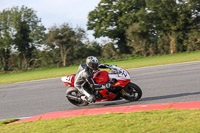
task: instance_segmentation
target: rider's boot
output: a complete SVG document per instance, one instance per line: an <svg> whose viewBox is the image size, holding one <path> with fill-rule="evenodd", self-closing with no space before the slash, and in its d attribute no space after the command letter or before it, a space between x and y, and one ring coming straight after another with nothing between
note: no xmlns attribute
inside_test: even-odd
<svg viewBox="0 0 200 133"><path fill-rule="evenodd" d="M95 95L91 94L88 98L88 102L91 103L96 101L96 99Z"/></svg>

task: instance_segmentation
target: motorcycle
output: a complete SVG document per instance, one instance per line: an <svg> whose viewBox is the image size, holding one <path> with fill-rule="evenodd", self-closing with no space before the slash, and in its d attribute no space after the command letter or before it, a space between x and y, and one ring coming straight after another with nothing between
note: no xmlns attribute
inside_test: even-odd
<svg viewBox="0 0 200 133"><path fill-rule="evenodd" d="M119 100L124 99L130 101L138 101L142 96L142 91L139 86L131 82L130 81L130 73L125 69L116 66L112 66L114 67L110 68L111 71L110 72L104 71L98 71L93 74L93 78L94 82L98 84L102 84L111 83L111 87L107 89L100 89L98 88L94 90L93 91L96 97L96 102L108 101ZM61 79L64 84L69 87L66 91L66 97L70 103L71 103L77 106L85 106L89 104L88 100L87 102L87 98L84 94L80 93L78 89L74 87L75 74L71 74L73 75L67 75L66 77L62 77Z"/></svg>

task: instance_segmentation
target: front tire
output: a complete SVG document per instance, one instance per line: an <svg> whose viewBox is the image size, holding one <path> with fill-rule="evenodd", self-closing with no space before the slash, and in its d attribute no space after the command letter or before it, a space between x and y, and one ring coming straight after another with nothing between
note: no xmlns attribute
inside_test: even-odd
<svg viewBox="0 0 200 133"><path fill-rule="evenodd" d="M78 90L76 89L78 88L71 87L66 90L66 97L70 103L75 104L73 105L79 106L79 107L88 105L88 103L82 100L81 101L77 101L72 99L69 99L67 96L70 95L77 97L80 97L79 93L80 94Z"/></svg>
<svg viewBox="0 0 200 133"><path fill-rule="evenodd" d="M129 101L138 101L142 96L142 91L139 86L135 84L130 82L125 90L127 94L128 93L130 96L124 96L124 100L125 99Z"/></svg>

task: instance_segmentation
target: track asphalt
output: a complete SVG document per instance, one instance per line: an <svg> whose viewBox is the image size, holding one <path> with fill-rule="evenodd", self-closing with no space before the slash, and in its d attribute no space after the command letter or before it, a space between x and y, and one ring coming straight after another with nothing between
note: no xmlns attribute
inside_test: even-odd
<svg viewBox="0 0 200 133"><path fill-rule="evenodd" d="M154 104L174 103L187 102L191 102L200 101L200 60L195 62L183 63L167 65L141 68L131 69L127 70L131 73L131 81L136 84L140 86L143 92L143 96L139 101L135 102L129 102L125 100L102 102L93 104L83 107L78 107L74 106L67 101L65 97L65 92L67 88L61 81L60 78L42 80L25 82L9 84L4 85L0 85L0 120L16 118L21 118L40 115L50 112L65 111L85 109L98 108L116 107L123 106L136 106Z"/></svg>
<svg viewBox="0 0 200 133"><path fill-rule="evenodd" d="M173 103L158 104L140 105L124 106L114 107L100 108L90 109L86 109L67 111L55 112L47 113L24 119L13 123L18 123L23 122L40 120L49 119L62 118L66 117L79 116L94 115L98 114L113 113L126 113L140 111L156 110L173 109L200 109L200 101L196 101L198 102L191 102Z"/></svg>

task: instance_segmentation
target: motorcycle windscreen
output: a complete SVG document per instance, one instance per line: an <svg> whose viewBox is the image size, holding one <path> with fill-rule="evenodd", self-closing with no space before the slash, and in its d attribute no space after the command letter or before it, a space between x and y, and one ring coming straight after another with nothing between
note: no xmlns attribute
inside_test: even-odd
<svg viewBox="0 0 200 133"><path fill-rule="evenodd" d="M109 75L107 71L100 71L96 72L93 76L93 80L98 84L106 84L109 80Z"/></svg>

